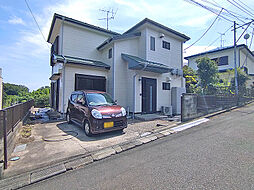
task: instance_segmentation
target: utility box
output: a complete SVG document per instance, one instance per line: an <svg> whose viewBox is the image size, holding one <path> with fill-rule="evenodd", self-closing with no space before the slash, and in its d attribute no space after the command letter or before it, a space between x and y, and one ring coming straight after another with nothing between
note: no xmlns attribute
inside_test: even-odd
<svg viewBox="0 0 254 190"><path fill-rule="evenodd" d="M181 95L184 93L186 93L186 88L182 87L172 87L171 90L171 97L172 111L174 115L178 115L181 114Z"/></svg>

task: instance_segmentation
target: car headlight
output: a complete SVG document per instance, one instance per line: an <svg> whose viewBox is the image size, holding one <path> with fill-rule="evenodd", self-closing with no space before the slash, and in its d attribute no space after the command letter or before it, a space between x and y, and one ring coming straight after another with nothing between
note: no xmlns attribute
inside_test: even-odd
<svg viewBox="0 0 254 190"><path fill-rule="evenodd" d="M125 108L121 107L123 108L121 108L122 116L126 116L126 112Z"/></svg>
<svg viewBox="0 0 254 190"><path fill-rule="evenodd" d="M97 119L102 119L102 115L98 110L94 109L91 111L92 116Z"/></svg>

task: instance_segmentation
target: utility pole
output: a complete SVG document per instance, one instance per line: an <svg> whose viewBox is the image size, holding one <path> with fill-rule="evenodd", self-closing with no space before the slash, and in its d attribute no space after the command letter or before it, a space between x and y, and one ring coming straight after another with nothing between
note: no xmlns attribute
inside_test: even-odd
<svg viewBox="0 0 254 190"><path fill-rule="evenodd" d="M236 23L234 20L234 62L235 76L235 92L237 96L238 94L238 86L237 71L236 56Z"/></svg>
<svg viewBox="0 0 254 190"><path fill-rule="evenodd" d="M109 9L107 10L103 9L99 9L100 11L105 12L106 12L106 16L107 15L105 18L97 19L100 20L106 20L106 21L107 31L108 29L108 24L109 20L114 19L115 16L117 12L117 9L114 13L113 9ZM111 16L108 15L111 13Z"/></svg>

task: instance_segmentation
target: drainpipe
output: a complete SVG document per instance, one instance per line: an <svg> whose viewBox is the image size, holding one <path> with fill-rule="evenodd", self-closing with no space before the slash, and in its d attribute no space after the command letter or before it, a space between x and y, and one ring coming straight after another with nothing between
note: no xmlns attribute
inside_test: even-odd
<svg viewBox="0 0 254 190"><path fill-rule="evenodd" d="M112 73L113 87L113 93L112 91L113 100L115 100L115 43L113 43L112 52L112 58L113 62L112 67L112 72L114 73Z"/></svg>
<svg viewBox="0 0 254 190"><path fill-rule="evenodd" d="M183 71L183 43L181 43L181 68ZM183 80L183 76L181 76L181 87L185 87L184 84Z"/></svg>
<svg viewBox="0 0 254 190"><path fill-rule="evenodd" d="M63 16L62 18L62 29L61 34L62 32L61 48L61 52L63 59L64 57L63 66L63 73L62 78L63 76L63 80L62 84L63 82L62 91L62 117L65 118L64 108L65 102L64 98L65 94L65 68L66 60L63 54L63 34L64 26L63 26L65 18Z"/></svg>
<svg viewBox="0 0 254 190"><path fill-rule="evenodd" d="M136 76L139 74L135 73L135 75L133 77L133 108L132 119L134 119L135 115L136 100L136 83L135 85L136 81ZM143 63L145 64L143 68L140 70L142 71L146 70L144 69L150 64L148 63Z"/></svg>

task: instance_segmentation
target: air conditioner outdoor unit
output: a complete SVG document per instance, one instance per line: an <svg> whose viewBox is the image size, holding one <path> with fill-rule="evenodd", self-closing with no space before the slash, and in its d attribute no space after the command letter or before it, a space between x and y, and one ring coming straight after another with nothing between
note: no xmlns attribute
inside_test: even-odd
<svg viewBox="0 0 254 190"><path fill-rule="evenodd" d="M172 116L172 106L162 106L162 114L169 116Z"/></svg>

